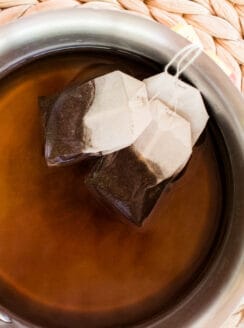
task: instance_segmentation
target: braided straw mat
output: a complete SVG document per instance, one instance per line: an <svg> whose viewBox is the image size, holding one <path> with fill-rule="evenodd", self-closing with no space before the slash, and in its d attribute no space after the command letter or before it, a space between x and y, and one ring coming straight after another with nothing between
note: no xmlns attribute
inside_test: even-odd
<svg viewBox="0 0 244 328"><path fill-rule="evenodd" d="M24 16L43 11L80 6L95 8L108 8L122 10L127 10L134 13L142 15L150 19L153 19L173 29L177 32L191 40L200 42L203 46L206 52L224 71L228 75L239 90L244 94L244 0L143 0L59 0L0 0L0 26Z"/></svg>
<svg viewBox="0 0 244 328"><path fill-rule="evenodd" d="M149 19L155 20L171 28L183 36L194 42L200 42L203 46L205 51L223 70L231 79L237 88L244 94L244 0L143 0L55 0L0 0L0 26L25 16L44 11L74 7L80 6L99 9L108 9L127 10L132 13L142 15ZM244 328L244 305L241 305L231 317L227 321L222 328ZM244 304L244 297L241 303Z"/></svg>

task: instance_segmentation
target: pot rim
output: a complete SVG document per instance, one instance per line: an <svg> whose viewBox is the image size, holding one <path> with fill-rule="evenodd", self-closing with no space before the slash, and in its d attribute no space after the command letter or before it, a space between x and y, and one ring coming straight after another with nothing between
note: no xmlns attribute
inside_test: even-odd
<svg viewBox="0 0 244 328"><path fill-rule="evenodd" d="M244 152L244 102L241 95L228 78L207 55L203 54L188 68L185 74L199 89L211 105L211 114L216 120L224 138L225 144L229 154L234 183L233 188L233 205L231 211L231 223L220 252L206 275L189 295L172 309L167 315L159 316L135 327L156 327L175 328L189 327L204 328L208 327L219 328L244 294ZM144 56L162 64L183 47L187 45L187 41L162 25L135 15L109 10L77 8L44 13L25 18L1 28L0 33L0 79L19 67L44 55L61 51L91 47L114 48ZM13 318L24 322L14 314L10 313ZM8 314L7 309L2 309Z"/></svg>

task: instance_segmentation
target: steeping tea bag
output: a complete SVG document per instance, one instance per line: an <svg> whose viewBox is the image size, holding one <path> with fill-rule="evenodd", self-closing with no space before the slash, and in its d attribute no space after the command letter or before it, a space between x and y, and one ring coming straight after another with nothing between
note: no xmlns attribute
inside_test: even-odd
<svg viewBox="0 0 244 328"><path fill-rule="evenodd" d="M84 132L84 142L85 146L83 152L92 154L97 153L107 154L126 147L132 144L145 129L149 125L151 118L147 96L147 91L144 83L128 75L118 71L116 71L94 79L95 90L95 94L93 102L83 118Z"/></svg>
<svg viewBox="0 0 244 328"><path fill-rule="evenodd" d="M89 155L99 155L111 153L131 145L145 129L151 121L151 114L149 108L146 88L144 83L130 76L119 71L115 71L82 84L79 82L74 82L66 88L58 95L51 99L41 98L40 105L45 117L45 155L48 165L60 165L69 163L73 163Z"/></svg>
<svg viewBox="0 0 244 328"><path fill-rule="evenodd" d="M116 153L106 156L99 161L85 181L88 186L96 196L105 201L123 213L129 220L138 225L141 225L143 221L149 214L156 202L162 190L161 182L170 178L181 170L188 161L192 151L191 134L190 124L186 120L170 110L160 100L153 100L150 107L152 117L152 121L142 134L133 145Z"/></svg>
<svg viewBox="0 0 244 328"><path fill-rule="evenodd" d="M182 49L170 62L166 67L164 72L161 73L144 80L147 88L149 99L156 98L161 100L169 107L190 122L192 133L192 145L194 145L205 127L208 120L208 115L201 95L199 90L184 82L179 79L179 75L196 59L192 53L196 50L195 56L199 55L198 51L199 47L195 45L190 45ZM177 72L175 76L168 73L169 68L180 55L183 55L177 66ZM192 56L185 66L180 67L185 59L186 59L190 56Z"/></svg>
<svg viewBox="0 0 244 328"><path fill-rule="evenodd" d="M156 99L151 102L150 108L152 115L152 121L150 124L132 146L132 148L138 156L146 162L148 167L155 174L158 183L175 175L180 172L188 161L192 153L191 132L191 128L189 122L165 106L160 100Z"/></svg>
<svg viewBox="0 0 244 328"><path fill-rule="evenodd" d="M191 155L193 146L206 124L208 117L200 94L198 90L178 80L179 75L201 52L199 50L182 69L181 64L196 47L191 44L176 55L166 68L165 72L145 80L150 98L150 109L152 117L152 121L145 130L131 146L118 152L105 157L100 160L86 179L86 183L95 195L121 212L132 222L138 225L142 224L145 218L149 215L167 182L178 174L185 166ZM178 58L179 54L183 54L182 59L178 63L176 76L171 76L167 71L172 62Z"/></svg>

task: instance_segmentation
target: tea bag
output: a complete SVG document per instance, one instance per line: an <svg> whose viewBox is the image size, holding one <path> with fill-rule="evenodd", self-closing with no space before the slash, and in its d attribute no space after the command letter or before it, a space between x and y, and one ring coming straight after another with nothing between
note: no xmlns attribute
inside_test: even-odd
<svg viewBox="0 0 244 328"><path fill-rule="evenodd" d="M88 186L97 197L116 208L132 222L139 226L150 213L161 193L165 184L160 184L178 173L186 164L192 152L190 123L169 109L160 100L154 100L151 104L150 108L152 116L152 121L142 134L133 145L116 153L103 157L88 176L85 182Z"/></svg>
<svg viewBox="0 0 244 328"><path fill-rule="evenodd" d="M130 76L119 71L115 71L94 79L82 84L76 81L63 90L54 100L51 107L49 99L42 99L41 106L43 113L48 112L46 116L45 131L45 157L49 166L55 165L70 164L92 155L94 156L111 153L131 145L145 129L151 121L151 114L149 108L146 88L144 83Z"/></svg>
<svg viewBox="0 0 244 328"><path fill-rule="evenodd" d="M192 153L191 132L191 128L189 122L165 106L160 100L157 99L152 101L150 109L152 114L152 121L143 133L132 146L132 148L147 164L147 165L157 178L158 183L179 173L184 167L188 161Z"/></svg>
<svg viewBox="0 0 244 328"><path fill-rule="evenodd" d="M150 109L152 117L151 123L131 146L114 154L102 158L88 176L86 182L88 186L96 196L120 211L132 222L140 226L152 210L165 186L184 168L192 153L192 147L201 133L206 123L208 117L199 91L180 81L178 77L192 62L202 52L194 45L190 45L181 50L166 67L165 72L145 80L150 98ZM176 76L170 76L167 69L180 55L184 56L178 61ZM182 68L182 63L194 50L198 50Z"/></svg>
<svg viewBox="0 0 244 328"><path fill-rule="evenodd" d="M41 110L45 137L45 157L46 161L49 166L69 164L70 163L74 163L88 157L82 152L83 144L83 137L84 133L82 125L82 121L85 114L92 102L95 94L94 83L91 81L83 84L75 82L70 85L62 92L56 95L49 97L39 97L39 106Z"/></svg>
<svg viewBox="0 0 244 328"><path fill-rule="evenodd" d="M115 71L98 78L94 79L95 89L95 94L93 102L83 119L84 131L84 147L83 152L91 154L98 153L107 154L126 147L132 144L151 122L151 114L149 108L147 96L147 91L144 83L124 73Z"/></svg>
<svg viewBox="0 0 244 328"><path fill-rule="evenodd" d="M205 127L208 120L208 115L201 95L198 89L180 80L179 76L195 59L199 55L199 51L194 56L193 51L197 50L200 48L194 44L186 47L174 57L170 63L166 67L164 72L156 75L144 80L147 88L149 99L156 98L161 100L169 107L190 122L192 133L192 145L195 144ZM177 72L175 76L168 73L169 68L180 55L183 55L177 66ZM182 68L180 67L189 56L192 58Z"/></svg>

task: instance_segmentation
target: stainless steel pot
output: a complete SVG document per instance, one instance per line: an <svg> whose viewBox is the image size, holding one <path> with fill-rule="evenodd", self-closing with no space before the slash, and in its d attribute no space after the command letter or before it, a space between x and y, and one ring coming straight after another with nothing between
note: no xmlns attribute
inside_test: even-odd
<svg viewBox="0 0 244 328"><path fill-rule="evenodd" d="M204 53L186 72L187 78L198 87L210 105L211 115L216 122L223 137L229 160L229 198L225 213L228 217L227 227L204 275L199 280L197 284L179 304L175 304L167 314L162 314L137 327L151 327L180 328L186 327L219 328L244 294L244 136L243 132L244 124L244 102L242 97L224 74ZM47 13L25 19L0 29L0 79L24 64L44 55L69 49L77 49L89 47L111 48L142 55L162 64L169 59L181 48L186 45L186 41L168 29L156 23L128 14L111 11L80 9L73 9L64 11ZM7 325L20 327L17 321L21 322L26 326L34 326L26 323L7 309L0 306L1 311L15 320ZM1 317L7 321L8 317Z"/></svg>

